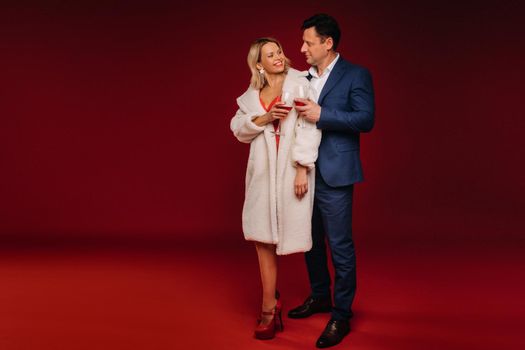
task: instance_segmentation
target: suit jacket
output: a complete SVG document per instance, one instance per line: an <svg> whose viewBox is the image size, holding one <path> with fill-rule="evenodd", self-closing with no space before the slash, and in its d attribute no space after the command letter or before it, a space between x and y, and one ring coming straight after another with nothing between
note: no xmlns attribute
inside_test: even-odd
<svg viewBox="0 0 525 350"><path fill-rule="evenodd" d="M319 96L318 103L321 107L321 113L317 128L322 130L322 138L316 163L321 176L328 185L333 187L346 186L363 180L363 175L360 157L360 133L370 131L374 124L374 94L371 76L367 69L351 63L340 56Z"/></svg>

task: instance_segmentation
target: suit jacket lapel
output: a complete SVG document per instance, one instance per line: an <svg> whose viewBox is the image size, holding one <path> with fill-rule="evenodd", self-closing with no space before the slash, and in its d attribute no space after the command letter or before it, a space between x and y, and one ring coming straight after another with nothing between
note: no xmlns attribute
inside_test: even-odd
<svg viewBox="0 0 525 350"><path fill-rule="evenodd" d="M318 104L321 105L325 97L330 91L334 87L344 74L345 70L342 57L339 57L339 58L334 67L328 78L328 79L323 88L321 92L318 100Z"/></svg>

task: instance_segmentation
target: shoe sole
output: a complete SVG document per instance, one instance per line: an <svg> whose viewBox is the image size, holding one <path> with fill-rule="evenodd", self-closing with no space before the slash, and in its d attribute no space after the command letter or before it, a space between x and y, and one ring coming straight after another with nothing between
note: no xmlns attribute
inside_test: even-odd
<svg viewBox="0 0 525 350"><path fill-rule="evenodd" d="M322 310L313 312L303 315L292 315L288 314L288 317L294 319L299 319L306 318L318 313L329 313L333 310L330 309L328 310Z"/></svg>
<svg viewBox="0 0 525 350"><path fill-rule="evenodd" d="M259 340L270 340L275 338L275 336L271 336L265 337L267 336L262 336L254 335L255 338Z"/></svg>

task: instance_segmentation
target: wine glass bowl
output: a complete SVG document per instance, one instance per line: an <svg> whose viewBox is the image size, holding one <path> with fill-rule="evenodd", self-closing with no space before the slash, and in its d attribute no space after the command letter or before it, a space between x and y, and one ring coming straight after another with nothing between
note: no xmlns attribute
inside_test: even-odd
<svg viewBox="0 0 525 350"><path fill-rule="evenodd" d="M306 86L300 85L296 87L296 91L295 97L304 99L308 97L307 95L307 91L305 87ZM305 104L304 102L296 101L294 100L295 105L298 106L305 106Z"/></svg>
<svg viewBox="0 0 525 350"><path fill-rule="evenodd" d="M293 108L294 98L293 94L289 91L283 91L281 97L281 103L284 104L279 107L289 111Z"/></svg>

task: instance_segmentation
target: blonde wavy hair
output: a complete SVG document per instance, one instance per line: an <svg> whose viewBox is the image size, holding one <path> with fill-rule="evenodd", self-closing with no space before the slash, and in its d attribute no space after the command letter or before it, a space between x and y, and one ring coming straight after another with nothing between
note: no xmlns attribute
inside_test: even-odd
<svg viewBox="0 0 525 350"><path fill-rule="evenodd" d="M261 90L267 83L264 74L260 73L256 66L261 60L261 50L264 45L268 43L275 43L283 53L285 58L284 63L284 73L287 73L290 66L290 60L284 55L284 51L279 41L273 38L268 37L264 37L255 40L251 45L249 51L248 55L247 60L248 65L252 74L250 84L253 88Z"/></svg>

